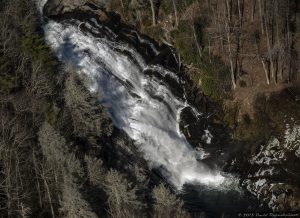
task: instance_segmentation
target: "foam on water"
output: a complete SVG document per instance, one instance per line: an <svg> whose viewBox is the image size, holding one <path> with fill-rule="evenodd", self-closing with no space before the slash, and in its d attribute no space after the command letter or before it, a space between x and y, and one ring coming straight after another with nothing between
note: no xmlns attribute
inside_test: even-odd
<svg viewBox="0 0 300 218"><path fill-rule="evenodd" d="M174 96L168 88L158 78L144 74L143 71L150 68L158 70L163 75L170 74L174 79L177 75L158 66L148 66L145 62L140 54L134 49L124 44L120 44L104 39L97 38L82 31L75 25L58 23L50 20L44 27L45 31L46 39L61 60L75 66L79 72L89 77L91 82L88 88L93 92L98 93L101 97L101 101L107 105L109 113L115 125L125 131L131 138L135 140L138 147L151 167L162 168L168 180L174 185L180 189L184 183L189 183L194 182L212 186L217 186L223 183L226 179L217 171L213 171L204 164L197 161L196 154L189 144L184 136L179 129L179 115L182 109L188 106L186 102ZM123 54L119 50L125 50L131 54L131 58Z"/></svg>

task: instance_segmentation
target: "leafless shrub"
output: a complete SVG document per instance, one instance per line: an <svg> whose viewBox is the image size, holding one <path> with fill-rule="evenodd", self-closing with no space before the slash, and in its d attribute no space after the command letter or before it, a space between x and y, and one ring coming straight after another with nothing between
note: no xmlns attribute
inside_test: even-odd
<svg viewBox="0 0 300 218"><path fill-rule="evenodd" d="M152 194L152 196L154 200L154 208L153 217L158 218L186 218L190 217L183 209L183 202L179 199L173 194L162 184L160 184L160 185L154 188Z"/></svg>

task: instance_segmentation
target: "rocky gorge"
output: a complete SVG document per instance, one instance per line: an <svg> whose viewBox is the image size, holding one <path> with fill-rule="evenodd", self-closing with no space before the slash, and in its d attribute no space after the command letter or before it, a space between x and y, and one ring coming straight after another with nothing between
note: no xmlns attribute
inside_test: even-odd
<svg viewBox="0 0 300 218"><path fill-rule="evenodd" d="M116 218L139 217L167 218L261 216L297 216L300 208L300 132L299 75L300 4L295 0L256 1L232 0L221 1L215 0L108 0L0 0L0 205L0 217L112 217Z"/></svg>
<svg viewBox="0 0 300 218"><path fill-rule="evenodd" d="M283 139L272 138L249 156L241 164L240 157L235 157L238 153L240 148L230 139L230 130L224 125L220 124L220 120L214 114L221 111L216 104L212 103L209 99L192 87L191 83L184 72L184 66L178 61L178 57L174 49L166 45L160 45L150 38L144 35L140 35L136 28L127 24L122 21L120 16L112 11L108 13L105 9L105 2L97 1L47 1L43 11L46 21L49 19L62 22L69 19L78 19L78 29L90 31L90 27L85 24L94 18L102 25L101 32L95 30L92 34L96 37L108 37L115 42L127 43L134 47L143 57L148 63L159 65L176 73L179 78L179 83L174 80L171 75L158 75L161 82L166 83L174 95L184 99L197 110L199 114L195 115L193 108L185 108L180 115L180 129L194 149L200 153L199 160L218 168L224 166L230 174L238 172L241 183L249 192L256 196L259 201L275 211L292 211L300 209L299 198L299 172L297 171L299 162L299 142L297 138L299 133L296 124L286 124ZM145 74L158 74L151 69L148 71L144 71ZM244 168L242 173L239 168ZM290 163L294 160L294 164Z"/></svg>

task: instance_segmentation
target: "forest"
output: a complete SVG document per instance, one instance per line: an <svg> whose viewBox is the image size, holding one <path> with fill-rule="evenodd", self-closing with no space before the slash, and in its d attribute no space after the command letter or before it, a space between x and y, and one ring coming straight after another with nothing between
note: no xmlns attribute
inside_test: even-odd
<svg viewBox="0 0 300 218"><path fill-rule="evenodd" d="M117 127L105 104L100 104L99 96L87 89L90 79L83 74L77 74L74 65L62 62L45 39L42 16L34 0L0 0L0 217L83 217L110 217L114 218L141 217L170 218L201 217L214 217L204 212L191 213L180 195L164 175L157 170L148 165L142 153L124 130ZM257 153L262 144L269 144L274 135L284 141L285 121L288 117L300 122L300 110L299 99L300 3L296 0L111 0L62 1L52 0L45 4L49 13L50 4L63 4L66 9L57 10L61 13L72 9L89 14L85 8L92 4L104 10L107 16L116 16L125 23L155 41L160 46L171 46L177 53L181 68L191 84L193 93L203 94L213 109L212 121L219 124L229 132L229 142L238 146L231 149L236 152L226 160L225 168L244 177L241 181L249 181L245 172L260 171L259 166L252 157L259 157L263 152ZM281 184L281 178L288 174L285 187L293 193L278 203L274 211L295 211L300 209L299 170L299 155L292 152L300 149L300 140L294 141L291 147L278 148L287 151L288 160L281 161L280 170L286 169L286 174L278 174L274 180ZM265 197L258 200L268 206L269 198L264 190L260 190ZM229 165L235 157L236 165ZM224 213L221 217L233 217ZM274 187L274 192L283 189ZM297 131L294 138L298 138Z"/></svg>
<svg viewBox="0 0 300 218"><path fill-rule="evenodd" d="M223 1L215 0L183 0L161 1L157 0L139 1L114 0L109 2L107 7L112 10L118 10L124 19L138 27L143 32L163 43L170 44L176 48L185 64L189 68L192 79L196 85L202 82L201 87L206 94L215 97L231 88L254 86L264 91L270 86L294 82L297 78L299 59L298 55L299 47L299 5L298 1L270 0L253 0L249 1L241 0L227 0ZM228 67L222 71L211 64L219 63Z"/></svg>

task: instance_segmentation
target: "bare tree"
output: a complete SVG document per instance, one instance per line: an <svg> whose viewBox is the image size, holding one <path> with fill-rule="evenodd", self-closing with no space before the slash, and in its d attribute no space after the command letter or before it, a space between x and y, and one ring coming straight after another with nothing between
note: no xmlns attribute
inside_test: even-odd
<svg viewBox="0 0 300 218"><path fill-rule="evenodd" d="M78 135L83 137L90 136L100 137L104 135L110 135L112 132L112 124L109 119L103 107L97 103L97 98L90 93L82 83L82 81L85 81L85 78L81 78L81 82L77 76L76 72L70 72L65 84L65 95L64 95L67 107L70 108L74 130L74 133Z"/></svg>
<svg viewBox="0 0 300 218"><path fill-rule="evenodd" d="M70 173L66 171L63 175L62 194L61 206L60 211L63 215L63 217L70 218L76 217L81 218L96 218L98 217L93 211L89 204L83 197L79 190L80 190L80 186L74 181L74 178Z"/></svg>
<svg viewBox="0 0 300 218"><path fill-rule="evenodd" d="M25 155L22 148L26 147L30 145L30 140L32 136L29 130L22 127L20 120L16 117L11 116L10 113L5 113L0 107L0 175L1 173L0 182L0 188L1 198L4 198L5 200L4 208L8 217L13 217L23 212L24 217L26 215L25 211L30 212L30 208L25 204L26 196L28 193L26 189L21 167Z"/></svg>
<svg viewBox="0 0 300 218"><path fill-rule="evenodd" d="M175 26L177 29L179 22L178 13L176 4L176 0L172 0L173 7L174 11L175 21Z"/></svg>
<svg viewBox="0 0 300 218"><path fill-rule="evenodd" d="M104 188L106 193L108 197L109 213L112 218L123 218L136 216L137 218L141 212L142 206L141 202L137 199L136 192L136 188L131 185L124 176L117 171L112 169L106 174L105 179Z"/></svg>
<svg viewBox="0 0 300 218"><path fill-rule="evenodd" d="M229 58L230 67L231 77L232 84L234 89L236 88L236 75L234 67L233 53L232 48L232 41L231 34L232 30L231 17L231 8L232 6L230 2L229 4L229 0L226 0L225 5L225 9L226 21L225 25L227 42L228 46Z"/></svg>
<svg viewBox="0 0 300 218"><path fill-rule="evenodd" d="M260 21L261 27L261 33L264 34L265 22L265 16L263 7L264 3L262 3L266 0L259 0L259 7L260 17L261 23Z"/></svg>
<svg viewBox="0 0 300 218"><path fill-rule="evenodd" d="M256 8L256 0L252 0L252 7L251 11L252 9L251 18L251 22L255 21L254 20Z"/></svg>
<svg viewBox="0 0 300 218"><path fill-rule="evenodd" d="M33 95L35 95L39 97L43 97L53 95L54 89L55 88L53 84L52 85L53 77L52 79L49 73L44 71L42 65L44 64L40 61L36 61L32 63L32 69L30 81L27 85L26 83L28 91Z"/></svg>
<svg viewBox="0 0 300 218"><path fill-rule="evenodd" d="M45 122L42 126L39 132L39 141L41 145L43 153L46 157L47 161L51 166L55 166L54 170L58 172L61 180L60 185L61 194L60 199L60 212L63 216L68 218L77 217L83 218L87 217L92 218L97 217L86 200L83 197L80 191L80 187L84 180L83 178L84 172L79 160L75 156L72 152L68 151L65 139L58 133L55 130L51 125ZM50 205L53 205L52 195L50 187L50 184L48 184L48 180L44 170L43 170L41 175L49 202ZM51 207L51 212L53 217L55 217L55 213L53 207Z"/></svg>
<svg viewBox="0 0 300 218"><path fill-rule="evenodd" d="M152 192L152 196L154 200L154 206L153 217L156 218L186 218L190 217L183 209L183 202L180 200L174 195L162 184L160 184L160 185L154 188Z"/></svg>
<svg viewBox="0 0 300 218"><path fill-rule="evenodd" d="M95 158L89 157L91 156L86 155L85 158L86 165L87 167L88 177L91 184L102 187L104 183L104 170L102 164L102 160Z"/></svg>
<svg viewBox="0 0 300 218"><path fill-rule="evenodd" d="M149 0L150 2L151 9L152 15L152 25L155 26L156 24L156 13L154 0Z"/></svg>

